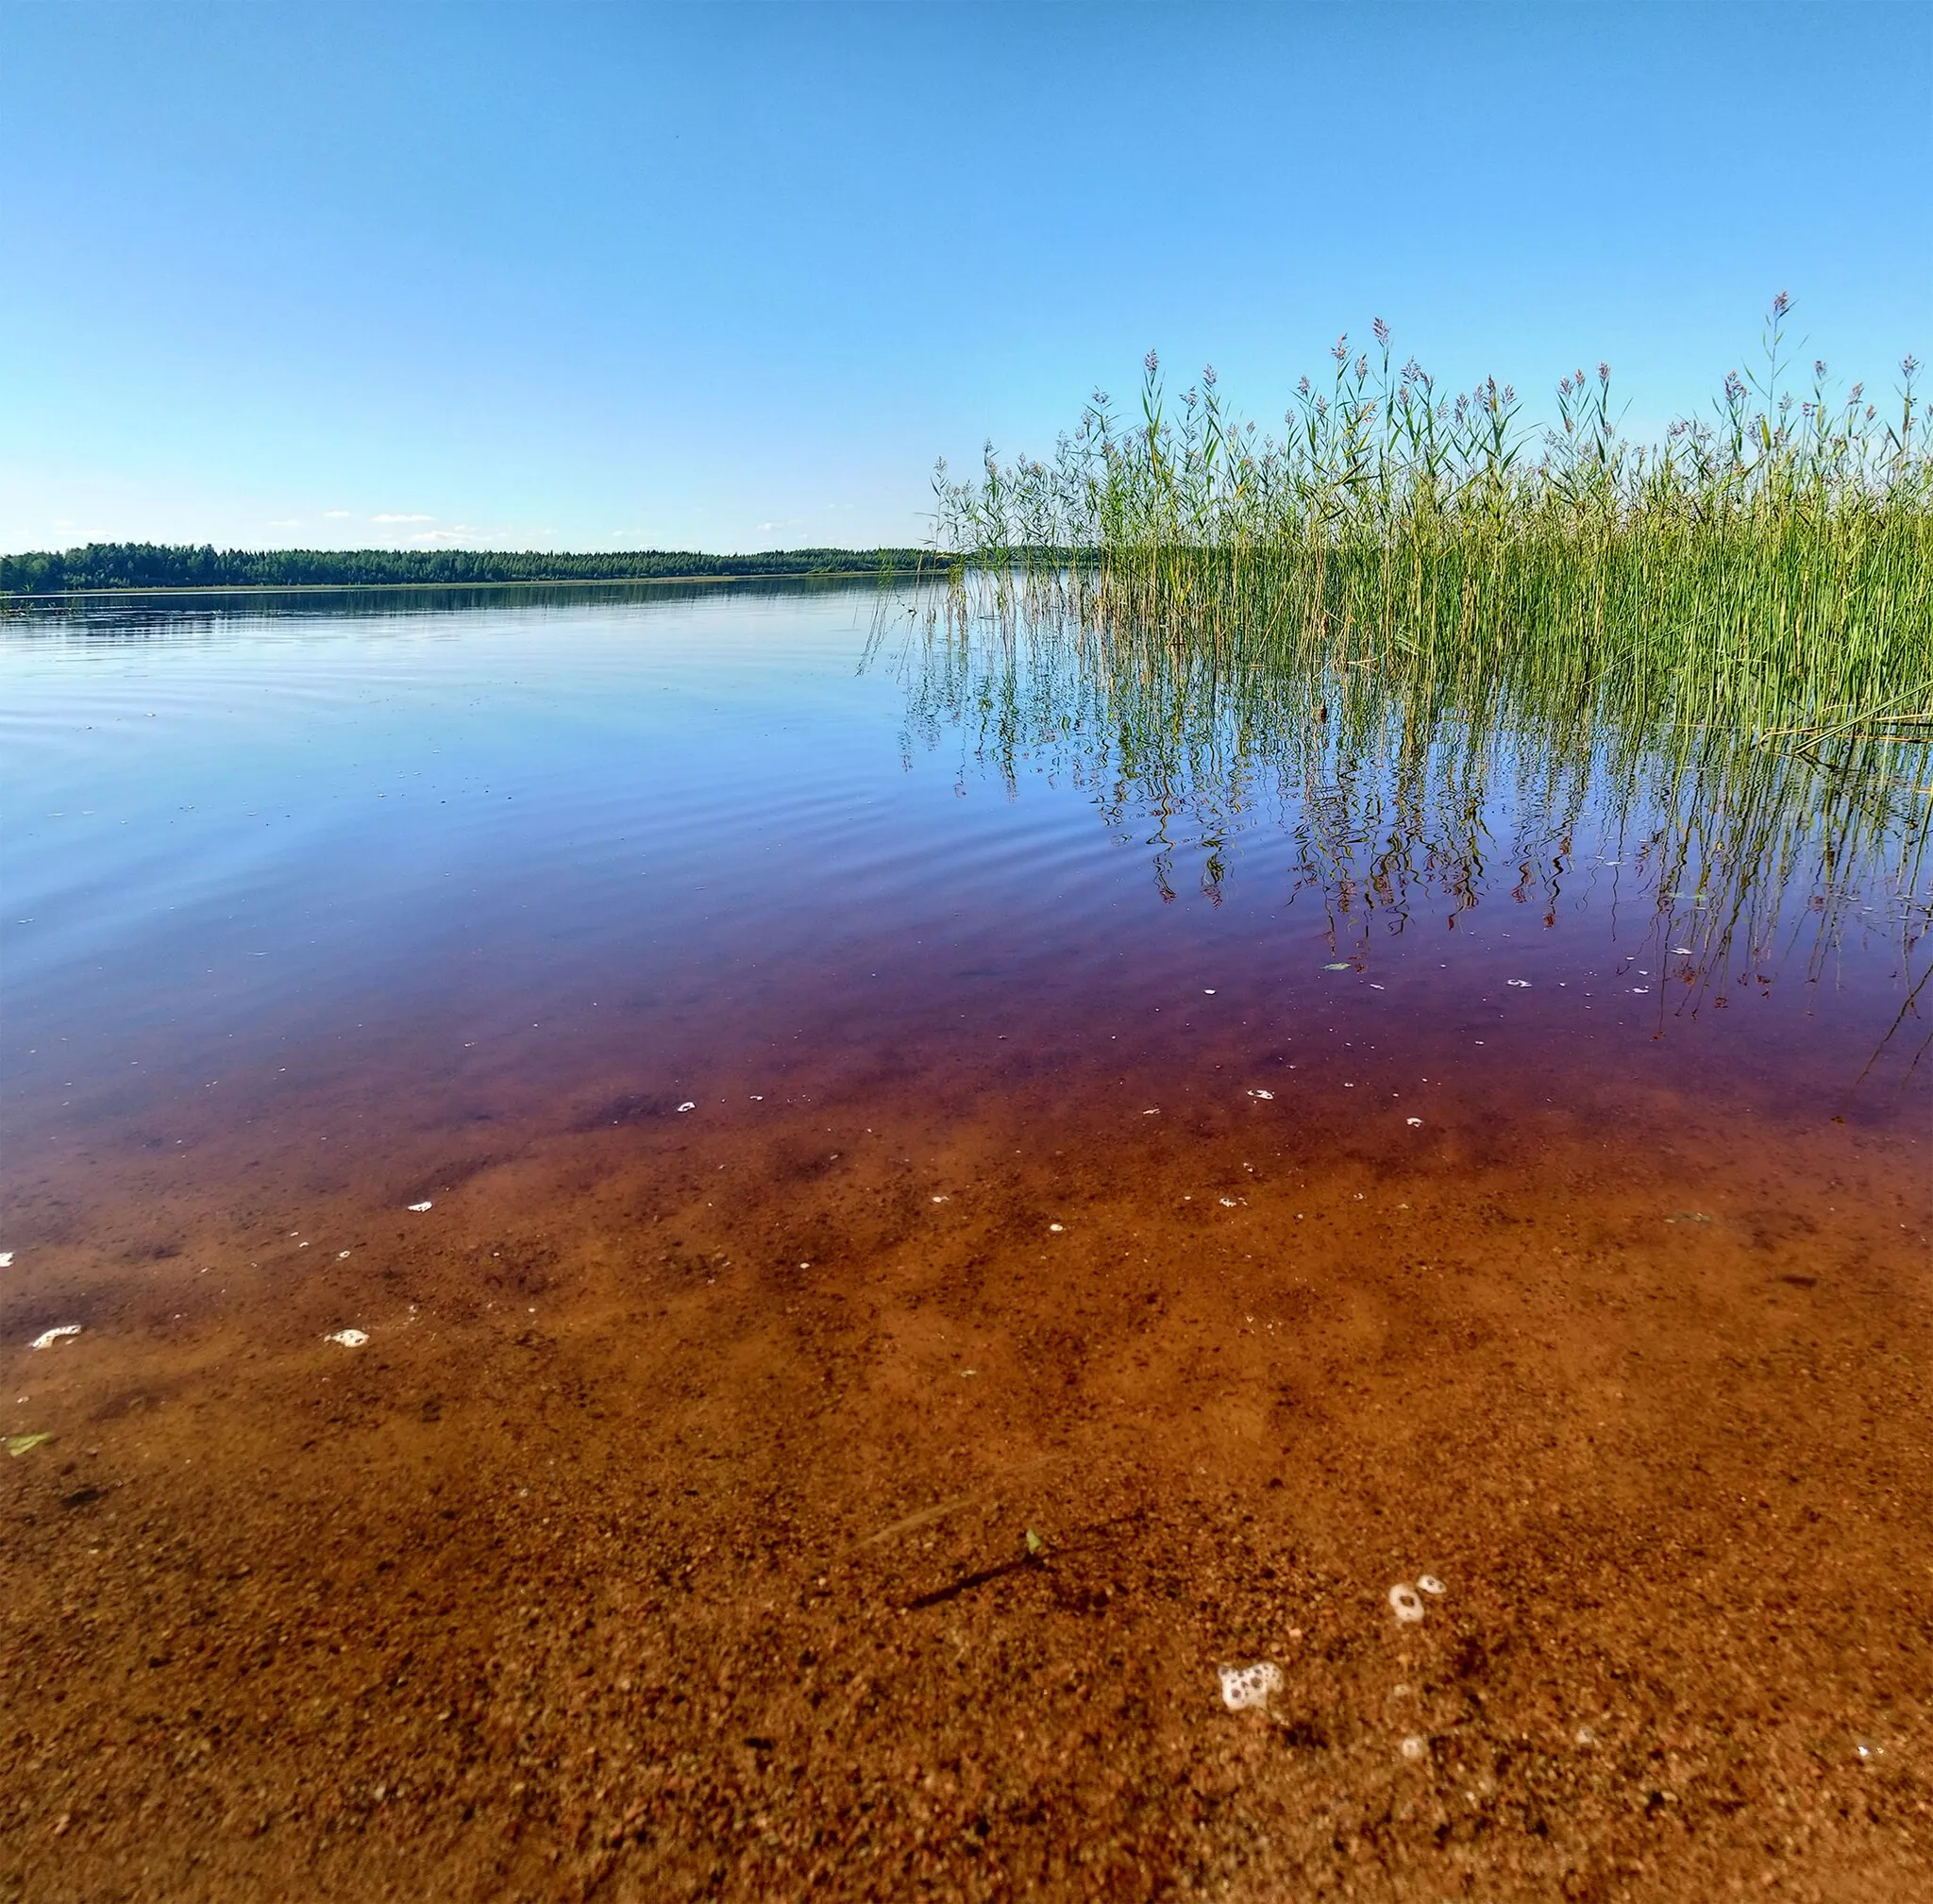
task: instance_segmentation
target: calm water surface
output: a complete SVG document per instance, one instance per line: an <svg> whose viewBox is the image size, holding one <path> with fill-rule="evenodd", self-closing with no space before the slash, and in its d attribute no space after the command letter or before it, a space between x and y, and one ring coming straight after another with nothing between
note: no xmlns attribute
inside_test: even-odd
<svg viewBox="0 0 1933 1904"><path fill-rule="evenodd" d="M283 1128L366 1086L360 1118L426 1122L573 1104L616 1091L713 1095L766 1067L926 1051L968 1065L1004 1039L1038 1065L1114 1069L1149 1089L1288 1087L1288 1068L1357 1069L1353 1117L1550 1093L1554 1066L1587 1089L1612 1074L1721 1092L1742 1112L1897 1118L1925 1022L1909 1005L1926 905L1912 829L1865 834L1833 865L1800 823L1770 864L1727 864L1723 791L1673 812L1636 768L1579 747L1575 784L1557 800L1550 765L1506 733L1478 774L1391 790L1373 742L1301 780L1199 744L1151 763L1048 667L1021 685L935 663L898 612L861 593L438 610L117 611L15 620L3 635L8 853L6 1117L15 1172L129 1130L176 1138L245 1117Z"/></svg>
<svg viewBox="0 0 1933 1904"><path fill-rule="evenodd" d="M1867 761L1640 720L1593 730L1509 680L1396 685L1344 656L1305 676L1082 630L952 618L910 597L772 590L92 608L0 623L0 790L5 799L0 1534L10 1586L0 1646L0 1893L45 1897L1334 1896L1493 1898L1933 1895L1933 1649L1925 1620L1928 1289L1927 763L1904 747ZM1272 1667L1267 1710L1228 1706L1219 1670Z"/></svg>

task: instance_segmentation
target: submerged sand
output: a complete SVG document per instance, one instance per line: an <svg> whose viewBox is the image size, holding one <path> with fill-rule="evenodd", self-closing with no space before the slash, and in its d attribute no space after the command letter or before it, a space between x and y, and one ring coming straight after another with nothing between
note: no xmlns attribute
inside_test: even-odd
<svg viewBox="0 0 1933 1904"><path fill-rule="evenodd" d="M691 1099L629 1094L480 1129L466 1150L338 1101L269 1131L180 1116L151 1145L113 1135L25 1176L9 1210L32 1293L6 1309L9 1426L55 1438L7 1462L1 1895L28 1898L1322 1897L1900 1899L1933 1893L1926 1148L1915 1103L1866 1120L1759 1112L1659 1076L1494 1097L1359 1108L1328 1071L1259 1085L1217 1064L1070 1076L1017 1050L978 1073L941 1061L719 1075ZM1280 1676L1265 1705L1231 1711L1218 1672L1267 1661ZM1389 1590L1428 1575L1420 1620L1398 1620ZM30 1351L39 1330L77 1321L82 1335Z"/></svg>

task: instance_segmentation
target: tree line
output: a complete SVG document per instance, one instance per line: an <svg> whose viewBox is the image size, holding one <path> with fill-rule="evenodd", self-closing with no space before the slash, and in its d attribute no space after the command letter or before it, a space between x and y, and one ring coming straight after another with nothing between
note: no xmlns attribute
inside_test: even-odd
<svg viewBox="0 0 1933 1904"><path fill-rule="evenodd" d="M595 553L440 549L249 550L135 543L94 543L66 550L0 555L0 595L50 595L87 590L315 586L456 585L496 583L643 581L670 578L782 576L911 570L932 561L931 553L912 548L852 549L818 548L729 555L661 550Z"/></svg>

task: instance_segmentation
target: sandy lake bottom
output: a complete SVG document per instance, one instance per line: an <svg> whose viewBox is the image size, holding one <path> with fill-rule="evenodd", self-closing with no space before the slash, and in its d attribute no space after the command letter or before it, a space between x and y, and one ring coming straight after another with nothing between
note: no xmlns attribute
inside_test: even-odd
<svg viewBox="0 0 1933 1904"><path fill-rule="evenodd" d="M0 1502L0 1898L1232 1897L1896 1900L1933 1894L1929 1085L1917 833L1790 833L1774 879L1740 867L1738 812L1508 758L1404 790L1374 751L1292 784L1204 732L1157 762L1040 690L990 712L984 675L943 692L870 594L774 592L471 607L125 610L21 620L0 631L8 850Z"/></svg>

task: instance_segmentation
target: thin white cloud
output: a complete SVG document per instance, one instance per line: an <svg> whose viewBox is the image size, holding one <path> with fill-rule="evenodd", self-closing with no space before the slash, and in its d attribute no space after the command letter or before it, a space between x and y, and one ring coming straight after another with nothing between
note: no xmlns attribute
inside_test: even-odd
<svg viewBox="0 0 1933 1904"><path fill-rule="evenodd" d="M268 525L271 529L288 529L301 526L300 518L273 519Z"/></svg>
<svg viewBox="0 0 1933 1904"><path fill-rule="evenodd" d="M429 522L435 520L434 515L427 514L394 513L378 513L370 519L377 524L390 524Z"/></svg>
<svg viewBox="0 0 1933 1904"><path fill-rule="evenodd" d="M322 512L323 517L327 519L347 519L353 513L347 510L335 509Z"/></svg>

